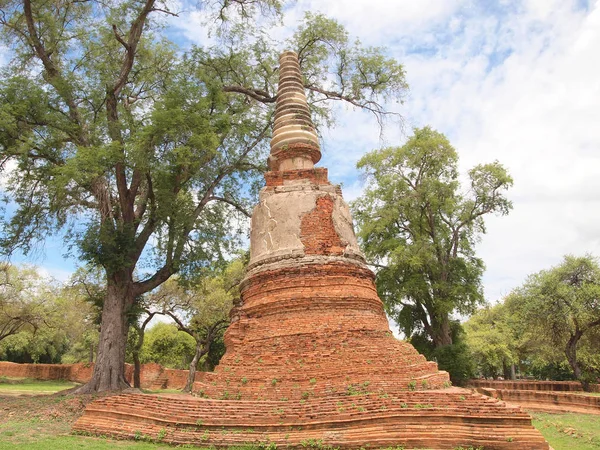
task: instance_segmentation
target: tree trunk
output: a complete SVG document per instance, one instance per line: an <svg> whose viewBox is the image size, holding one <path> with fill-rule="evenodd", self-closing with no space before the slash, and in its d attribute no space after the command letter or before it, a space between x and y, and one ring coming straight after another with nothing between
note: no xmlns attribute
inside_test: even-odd
<svg viewBox="0 0 600 450"><path fill-rule="evenodd" d="M191 362L189 367L188 378L185 386L182 391L190 393L192 392L193 384L195 380L195 376L198 362L202 356L209 352L210 344L210 339L205 344L201 341L197 341L195 352L194 356Z"/></svg>
<svg viewBox="0 0 600 450"><path fill-rule="evenodd" d="M510 379L514 381L516 380L516 368L515 364L511 364L511 371L510 375L511 375Z"/></svg>
<svg viewBox="0 0 600 450"><path fill-rule="evenodd" d="M448 316L444 316L438 324L436 324L432 321L433 326L434 324L434 334L432 337L433 342L436 348L437 348L453 344L452 337L450 322Z"/></svg>
<svg viewBox="0 0 600 450"><path fill-rule="evenodd" d="M91 393L109 391L120 391L131 387L125 377L124 365L128 328L126 311L133 304L134 300L131 280L118 282L109 278L107 285L107 290L103 305L100 335L95 365L92 377L86 384L73 392L77 394Z"/></svg>
<svg viewBox="0 0 600 450"><path fill-rule="evenodd" d="M133 356L133 387L141 390L142 384L139 378L141 378L140 374L142 370L142 366L140 363L140 350L144 342L144 330L138 327L138 340L132 352Z"/></svg>
<svg viewBox="0 0 600 450"><path fill-rule="evenodd" d="M565 350L565 354L570 365L573 371L573 373L576 379L581 382L584 391L588 392L590 388L588 383L584 380L582 380L582 373L581 369L577 360L577 345L583 333L578 330L576 330L575 334L572 334L566 346Z"/></svg>
<svg viewBox="0 0 600 450"><path fill-rule="evenodd" d="M90 364L94 362L94 347L93 343L90 343L89 364L90 362Z"/></svg>

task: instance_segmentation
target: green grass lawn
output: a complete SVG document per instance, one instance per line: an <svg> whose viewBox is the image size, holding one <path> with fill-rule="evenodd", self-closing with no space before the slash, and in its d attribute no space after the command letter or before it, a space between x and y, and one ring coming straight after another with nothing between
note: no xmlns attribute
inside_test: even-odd
<svg viewBox="0 0 600 450"><path fill-rule="evenodd" d="M0 377L0 395L5 394L11 395L28 394L33 394L37 395L42 394L51 394L63 390L71 388L77 385L77 383L61 380L47 380L49 381L36 380L28 378L18 378Z"/></svg>
<svg viewBox="0 0 600 450"><path fill-rule="evenodd" d="M552 413L530 412L534 419L533 424L543 435L552 447L556 450L596 450L600 449L600 415L565 413L556 414Z"/></svg>

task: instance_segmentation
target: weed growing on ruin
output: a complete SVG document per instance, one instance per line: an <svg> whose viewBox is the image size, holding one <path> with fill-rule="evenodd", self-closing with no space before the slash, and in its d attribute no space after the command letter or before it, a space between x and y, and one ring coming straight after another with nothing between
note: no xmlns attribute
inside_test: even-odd
<svg viewBox="0 0 600 450"><path fill-rule="evenodd" d="M333 447L330 445L324 444L324 443L322 439L306 439L301 442L300 445L304 448L322 450L339 450L339 447Z"/></svg>
<svg viewBox="0 0 600 450"><path fill-rule="evenodd" d="M432 408L434 406L431 404L424 404L416 403L413 408L420 409Z"/></svg>
<svg viewBox="0 0 600 450"><path fill-rule="evenodd" d="M407 386L409 391L415 391L416 389L416 382L415 380L411 380L408 384L408 386Z"/></svg>

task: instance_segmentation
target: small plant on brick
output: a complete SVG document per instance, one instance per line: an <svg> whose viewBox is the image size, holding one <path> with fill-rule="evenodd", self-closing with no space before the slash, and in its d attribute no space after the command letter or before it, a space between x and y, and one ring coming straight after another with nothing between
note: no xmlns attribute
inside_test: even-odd
<svg viewBox="0 0 600 450"><path fill-rule="evenodd" d="M424 404L416 403L413 408L420 409L432 408L434 406L431 404Z"/></svg>
<svg viewBox="0 0 600 450"><path fill-rule="evenodd" d="M452 386L452 385L451 381L448 380L444 382L443 385L444 388L448 388Z"/></svg>
<svg viewBox="0 0 600 450"><path fill-rule="evenodd" d="M312 378L309 380L310 384L314 384L312 385L316 384L317 380L314 378Z"/></svg>
<svg viewBox="0 0 600 450"><path fill-rule="evenodd" d="M241 380L241 383L244 384L244 385L248 383L248 379L245 377L244 376Z"/></svg>
<svg viewBox="0 0 600 450"><path fill-rule="evenodd" d="M159 442L163 440L166 436L166 430L167 429L163 428L158 432L156 440Z"/></svg>
<svg viewBox="0 0 600 450"><path fill-rule="evenodd" d="M428 384L427 380L422 380L422 383L421 384L423 389L428 389Z"/></svg>
<svg viewBox="0 0 600 450"><path fill-rule="evenodd" d="M301 394L301 398L306 400L307 399L310 397L310 393L308 392L304 392Z"/></svg>
<svg viewBox="0 0 600 450"><path fill-rule="evenodd" d="M275 377L274 379L271 380L271 384L272 386L276 386L276 385L278 381Z"/></svg>
<svg viewBox="0 0 600 450"><path fill-rule="evenodd" d="M408 384L408 390L411 391L415 391L416 389L416 382L415 380L411 380Z"/></svg>
<svg viewBox="0 0 600 450"><path fill-rule="evenodd" d="M203 425L203 421L202 419L198 419L196 422L196 425L199 426L199 427Z"/></svg>
<svg viewBox="0 0 600 450"><path fill-rule="evenodd" d="M200 438L202 442L208 441L210 438L210 434L208 430L205 430L205 431L201 437L202 438Z"/></svg>
<svg viewBox="0 0 600 450"><path fill-rule="evenodd" d="M408 404L406 403L402 403L401 402L400 407L404 409L404 408L408 408Z"/></svg>

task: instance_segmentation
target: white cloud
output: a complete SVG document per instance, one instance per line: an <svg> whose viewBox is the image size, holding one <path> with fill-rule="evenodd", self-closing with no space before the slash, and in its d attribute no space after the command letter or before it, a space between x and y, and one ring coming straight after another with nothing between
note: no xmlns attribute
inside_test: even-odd
<svg viewBox="0 0 600 450"><path fill-rule="evenodd" d="M405 64L411 91L404 113L410 126L430 125L447 134L459 152L462 172L476 164L498 160L507 166L516 183L510 194L515 209L506 217L487 218L488 230L477 250L488 268L483 280L488 300L496 300L524 281L526 275L558 263L565 253L581 254L587 252L600 256L600 165L600 52L600 2L595 2L587 11L576 8L575 2L545 1L504 2L500 11L489 11L461 2L395 2L360 1L324 3L306 0L299 2L298 9L314 7L337 18L364 42L387 46L391 54ZM354 163L366 152L380 145L376 124L363 114L350 111L339 114L339 128L324 134L324 165L329 167L331 180L344 180L352 198L360 194ZM395 131L390 142L401 145L402 136Z"/></svg>

